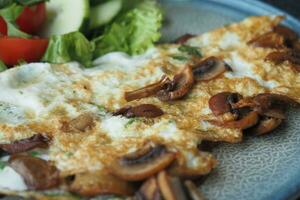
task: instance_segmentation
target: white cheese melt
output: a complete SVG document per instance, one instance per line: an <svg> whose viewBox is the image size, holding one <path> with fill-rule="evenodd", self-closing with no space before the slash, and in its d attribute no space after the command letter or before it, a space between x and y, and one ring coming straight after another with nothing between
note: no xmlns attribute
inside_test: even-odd
<svg viewBox="0 0 300 200"><path fill-rule="evenodd" d="M226 77L231 78L239 78L248 77L253 79L259 83L263 87L271 89L276 87L279 85L274 81L267 81L263 80L260 76L254 73L252 69L253 65L253 64L247 62L241 58L237 52L232 52L231 55L230 59L226 59L225 61L229 64L232 69L232 72L226 72L225 75Z"/></svg>

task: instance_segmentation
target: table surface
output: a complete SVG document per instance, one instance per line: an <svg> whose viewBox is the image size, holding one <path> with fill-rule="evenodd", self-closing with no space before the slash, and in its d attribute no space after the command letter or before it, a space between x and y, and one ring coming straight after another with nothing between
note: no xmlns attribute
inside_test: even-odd
<svg viewBox="0 0 300 200"><path fill-rule="evenodd" d="M300 20L300 0L260 0L262 1L273 5L274 6L286 11L287 12L296 17Z"/></svg>

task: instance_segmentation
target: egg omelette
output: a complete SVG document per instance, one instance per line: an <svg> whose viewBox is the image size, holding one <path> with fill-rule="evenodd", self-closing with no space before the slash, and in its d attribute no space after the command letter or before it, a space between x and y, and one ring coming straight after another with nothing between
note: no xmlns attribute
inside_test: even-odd
<svg viewBox="0 0 300 200"><path fill-rule="evenodd" d="M0 144L6 145L42 134L50 140L48 148L41 151L38 157L52 163L59 171L59 176L63 178L78 175L80 184L71 191L82 195L87 194L84 188L99 184L97 178L86 181L84 174L109 174L111 164L121 157L140 150L149 142L165 146L167 150L176 154L176 166L180 172L195 175L206 175L216 166L216 161L212 154L198 150L202 141L227 142L234 143L242 141L243 130L236 128L226 128L209 122L216 119L209 106L209 101L211 97L221 92L239 93L244 97L250 97L263 93L271 93L284 95L300 103L300 74L295 68L294 63L287 61L275 63L265 59L273 52L278 51L277 47L261 47L248 42L271 31L280 24L283 18L279 16L261 16L248 18L241 22L223 27L207 33L189 38L181 43L161 44L149 50L143 55L131 56L118 52L110 53L99 58L94 61L95 68L84 68L77 63L68 63L60 65L44 63L33 63L20 66L0 73ZM125 93L159 82L164 77L171 78L195 60L195 56L199 61L211 57L215 57L224 61L231 68L215 78L207 81L196 81L191 89L183 98L172 101L163 101L155 96L127 101ZM22 178L8 164L0 173L0 191L5 194L32 195L31 191ZM142 117L128 117L113 114L118 110L127 106L133 107L145 104L154 105L164 112L161 116L149 119ZM88 129L73 128L68 125L82 119L90 121ZM6 162L10 156L3 156L1 161ZM64 185L55 189L65 190ZM38 193L39 198L47 198Z"/></svg>

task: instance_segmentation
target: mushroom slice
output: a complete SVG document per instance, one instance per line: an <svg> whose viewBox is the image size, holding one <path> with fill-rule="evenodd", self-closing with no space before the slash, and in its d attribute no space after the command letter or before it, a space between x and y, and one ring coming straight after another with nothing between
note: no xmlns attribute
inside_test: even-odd
<svg viewBox="0 0 300 200"><path fill-rule="evenodd" d="M29 138L16 141L10 144L0 144L0 148L9 153L12 154L20 153L25 152L31 150L35 148L44 148L48 147L48 143L50 140L49 138L45 136L40 134L37 134Z"/></svg>
<svg viewBox="0 0 300 200"><path fill-rule="evenodd" d="M166 101L175 100L179 99L185 96L191 89L194 83L194 78L193 73L190 67L188 66L184 68L183 71L176 75L174 77L171 83L168 84L168 87L165 88L161 90L157 93L157 97L162 101Z"/></svg>
<svg viewBox="0 0 300 200"><path fill-rule="evenodd" d="M159 82L152 84L149 85L145 87L129 92L125 92L125 98L127 102L132 101L134 100L143 98L148 97L154 95L159 91L163 89L167 84L171 82L171 81L168 77L164 75Z"/></svg>
<svg viewBox="0 0 300 200"><path fill-rule="evenodd" d="M209 57L204 60L201 61L194 66L193 67L193 73L195 80L200 81L207 81L215 78L224 73L225 71L230 70L231 70L229 66L223 61L216 57L212 56L213 57Z"/></svg>
<svg viewBox="0 0 300 200"><path fill-rule="evenodd" d="M255 111L251 111L239 120L235 121L231 121L223 122L210 120L209 122L215 125L220 126L227 128L232 128L239 129L243 130L251 127L257 124L259 117L258 113Z"/></svg>
<svg viewBox="0 0 300 200"><path fill-rule="evenodd" d="M222 92L223 93L219 93L211 97L209 101L209 108L212 110L213 114L217 116L223 114L227 113L232 111L232 105L238 102L242 97L238 93Z"/></svg>
<svg viewBox="0 0 300 200"><path fill-rule="evenodd" d="M194 183L192 181L188 180L187 179L184 183L184 184L188 191L189 195L190 196L192 200L205 200L205 198L201 193Z"/></svg>
<svg viewBox="0 0 300 200"><path fill-rule="evenodd" d="M277 65L282 63L287 60L289 60L290 55L289 54L287 51L275 51L277 52L272 52L266 56L268 57L264 58L268 61L270 61Z"/></svg>
<svg viewBox="0 0 300 200"><path fill-rule="evenodd" d="M135 195L135 198L133 199L140 200L162 200L162 199L159 187L157 181L155 177L152 177L143 183L143 184L139 190Z"/></svg>
<svg viewBox="0 0 300 200"><path fill-rule="evenodd" d="M184 44L185 43L190 39L196 36L192 34L187 33L189 34L185 34L175 40L175 43L178 44Z"/></svg>
<svg viewBox="0 0 300 200"><path fill-rule="evenodd" d="M295 106L299 105L299 103L288 97L284 95L267 93L263 93L254 97L253 101L257 106L257 108L255 108L261 112L259 113L262 113L273 108L279 108L283 105L288 105Z"/></svg>
<svg viewBox="0 0 300 200"><path fill-rule="evenodd" d="M272 108L274 109L269 109L263 112L259 113L260 114L264 116L265 116L278 119L284 119L286 118L283 111L281 110L283 109L276 108Z"/></svg>
<svg viewBox="0 0 300 200"><path fill-rule="evenodd" d="M146 153L138 157L135 156L125 157L118 160L111 165L108 170L114 175L124 180L132 181L136 181L143 180L157 173L165 168L171 164L175 158L177 154L170 152L169 153L163 145L159 145L149 149Z"/></svg>
<svg viewBox="0 0 300 200"><path fill-rule="evenodd" d="M105 171L92 171L88 172L82 173L75 175L74 181L69 185L69 189L70 191L80 195L83 196L91 197L99 195L104 195L109 194L125 196L132 195L134 190L132 186L126 181L120 179L112 175L111 175Z"/></svg>
<svg viewBox="0 0 300 200"><path fill-rule="evenodd" d="M251 129L251 133L253 133L257 135L260 135L268 133L275 129L282 123L282 119L274 118L270 118L266 117L268 118L261 119L257 126L256 126Z"/></svg>
<svg viewBox="0 0 300 200"><path fill-rule="evenodd" d="M90 113L86 113L79 115L79 116L67 123L64 123L62 127L62 130L66 132L77 131L84 132L89 129L90 129L95 125L94 122L94 118L92 114Z"/></svg>
<svg viewBox="0 0 300 200"><path fill-rule="evenodd" d="M34 157L26 155L14 155L10 158L9 162L9 166L13 168L16 172L22 176L26 184L29 189L39 190L43 190L53 188L59 185L59 172L56 168L56 167L52 165L47 161Z"/></svg>
<svg viewBox="0 0 300 200"><path fill-rule="evenodd" d="M300 52L297 50L289 50L287 51L273 52L267 55L266 60L270 61L277 65L282 63L286 61L289 61L292 65L293 68L298 72L300 72Z"/></svg>
<svg viewBox="0 0 300 200"><path fill-rule="evenodd" d="M269 48L284 48L285 46L285 40L283 36L277 33L273 32L268 32L264 34L257 37L248 42L248 44L250 44L256 47Z"/></svg>
<svg viewBox="0 0 300 200"><path fill-rule="evenodd" d="M282 25L277 25L279 26L274 27L273 31L278 34L284 37L285 40L287 45L289 46L293 44L292 43L298 40L298 34L294 31L287 27Z"/></svg>
<svg viewBox="0 0 300 200"><path fill-rule="evenodd" d="M157 178L159 187L163 197L164 197L165 200L187 200L188 198L186 194L185 193L184 188L179 178L177 177L173 177L168 175L166 171L163 171L159 173Z"/></svg>
<svg viewBox="0 0 300 200"><path fill-rule="evenodd" d="M164 114L164 113L161 109L154 105L150 104L142 104L134 107L128 106L127 106L120 109L114 113L113 114L114 116L119 115L125 116L125 117L129 118L136 117L140 117L153 118L158 117Z"/></svg>

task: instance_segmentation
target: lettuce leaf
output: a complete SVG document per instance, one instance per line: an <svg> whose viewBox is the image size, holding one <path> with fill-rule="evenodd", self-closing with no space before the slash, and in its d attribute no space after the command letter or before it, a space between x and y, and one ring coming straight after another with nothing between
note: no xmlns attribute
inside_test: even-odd
<svg viewBox="0 0 300 200"><path fill-rule="evenodd" d="M49 44L44 56L43 55L42 61L59 64L68 62L73 61L77 61L84 65L86 67L90 67L92 63L92 57L94 48L93 44L89 42L83 34L79 32L73 32L68 34L60 35L55 35L50 38Z"/></svg>
<svg viewBox="0 0 300 200"><path fill-rule="evenodd" d="M110 52L116 51L120 51L125 52L131 55L140 54L146 51L149 47L153 46L153 43L159 40L160 36L161 36L159 30L162 25L162 13L155 0L142 0L134 4L133 8L121 14L117 18L110 26L108 26L104 32L104 34L94 40L95 46L94 58ZM130 4L131 0L128 0L128 4Z"/></svg>

